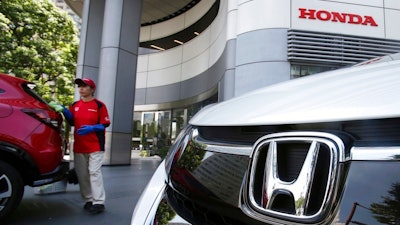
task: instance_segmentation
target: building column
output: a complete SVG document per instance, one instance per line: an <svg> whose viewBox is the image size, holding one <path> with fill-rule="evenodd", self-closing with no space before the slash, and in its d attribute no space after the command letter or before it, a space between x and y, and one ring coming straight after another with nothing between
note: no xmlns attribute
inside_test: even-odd
<svg viewBox="0 0 400 225"><path fill-rule="evenodd" d="M95 94L97 98L106 104L110 115L111 124L106 131L106 150L103 165L123 165L130 164L131 160L131 147L133 115L137 61L140 29L141 9L141 0L85 0L82 17L83 21L77 71L77 77L88 77L92 79L96 82L97 88ZM80 97L76 94L76 98Z"/></svg>
<svg viewBox="0 0 400 225"><path fill-rule="evenodd" d="M78 56L76 76L80 78L87 77L93 79L97 85L98 81L99 65L100 53L100 49L102 37L103 25L103 18L104 12L105 0L85 0L84 3L82 15L82 24L80 34L80 42ZM77 90L75 92L75 99L78 100L79 98L79 94Z"/></svg>
<svg viewBox="0 0 400 225"><path fill-rule="evenodd" d="M107 105L110 114L111 124L106 133L106 151L104 164L115 165L131 164L131 151L132 133L134 102L139 40L141 15L141 0L106 0L104 14L104 21L100 57L99 79L97 96Z"/></svg>

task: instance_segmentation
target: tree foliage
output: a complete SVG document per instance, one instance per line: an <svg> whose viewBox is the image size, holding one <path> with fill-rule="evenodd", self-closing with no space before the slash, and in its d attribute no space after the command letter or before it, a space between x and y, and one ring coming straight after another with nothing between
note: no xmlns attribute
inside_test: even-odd
<svg viewBox="0 0 400 225"><path fill-rule="evenodd" d="M36 90L45 100L55 100L65 104L70 104L73 100L74 86L73 81L76 68L78 45L77 31L71 18L47 0L0 0L0 72L7 73L29 80L36 84L38 88Z"/></svg>
<svg viewBox="0 0 400 225"><path fill-rule="evenodd" d="M382 196L383 202L381 203L372 203L370 208L375 217L379 222L384 224L395 225L400 224L400 183L394 183L389 191L387 196Z"/></svg>
<svg viewBox="0 0 400 225"><path fill-rule="evenodd" d="M176 216L176 214L172 207L169 205L165 199L163 199L160 203L156 213L156 220L158 225L168 225L171 220Z"/></svg>

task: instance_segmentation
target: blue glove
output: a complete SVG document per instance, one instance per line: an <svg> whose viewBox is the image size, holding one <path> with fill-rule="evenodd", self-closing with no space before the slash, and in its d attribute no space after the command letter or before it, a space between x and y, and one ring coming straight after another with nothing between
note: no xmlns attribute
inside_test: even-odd
<svg viewBox="0 0 400 225"><path fill-rule="evenodd" d="M97 124L95 125L84 125L77 130L78 135L85 135L92 132L104 131L105 128L103 124Z"/></svg>
<svg viewBox="0 0 400 225"><path fill-rule="evenodd" d="M66 108L64 107L63 111L62 112L64 116L69 123L69 124L73 125L73 116L71 112Z"/></svg>

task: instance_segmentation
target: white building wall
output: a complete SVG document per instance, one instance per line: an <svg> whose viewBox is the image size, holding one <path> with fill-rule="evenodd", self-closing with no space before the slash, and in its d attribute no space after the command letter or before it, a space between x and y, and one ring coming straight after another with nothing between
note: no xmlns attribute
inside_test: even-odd
<svg viewBox="0 0 400 225"><path fill-rule="evenodd" d="M193 79L209 69L219 61L230 40L235 42L234 50L230 49L228 53L234 53L235 61L233 68L226 68L229 72L229 83L235 91L220 90L236 96L260 87L290 79L290 64L287 60L287 42L285 32L289 29L294 29L379 38L384 38L400 40L400 30L397 23L400 18L400 1L394 0L294 0L221 0L219 12L212 24L196 38L181 46L161 52L139 56L136 88L142 89L155 88L168 89L168 84L172 88L177 88L179 83ZM141 35L141 41L164 37L181 30L195 22L209 9L214 2L207 0L180 16L168 21L149 27L142 28ZM369 17L377 26L368 23L364 25L349 23L347 16L345 22L332 21L325 18L333 12L343 14L354 14L362 18ZM300 9L315 10L323 20L316 18L300 18Z"/></svg>
<svg viewBox="0 0 400 225"><path fill-rule="evenodd" d="M398 2L395 9L386 9L384 14L385 16L385 37L389 39L394 39L399 40L400 38L400 32L399 25L398 21L400 20L400 1L395 1Z"/></svg>
<svg viewBox="0 0 400 225"><path fill-rule="evenodd" d="M239 0L238 4L237 35L257 30L268 28L290 28L290 0L282 0L278 1L274 0L251 0L253 1Z"/></svg>

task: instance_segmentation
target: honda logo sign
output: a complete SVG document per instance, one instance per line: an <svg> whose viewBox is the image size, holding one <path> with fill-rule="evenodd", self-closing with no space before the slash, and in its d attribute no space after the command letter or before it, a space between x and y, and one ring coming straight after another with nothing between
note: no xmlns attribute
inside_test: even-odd
<svg viewBox="0 0 400 225"><path fill-rule="evenodd" d="M248 179L244 193L245 211L250 215L270 221L271 218L289 220L299 222L314 222L321 219L333 199L339 169L338 168L339 162L344 160L344 144L337 136L326 133L316 132L288 132L264 136L258 140L253 149L251 164L249 168Z"/></svg>

